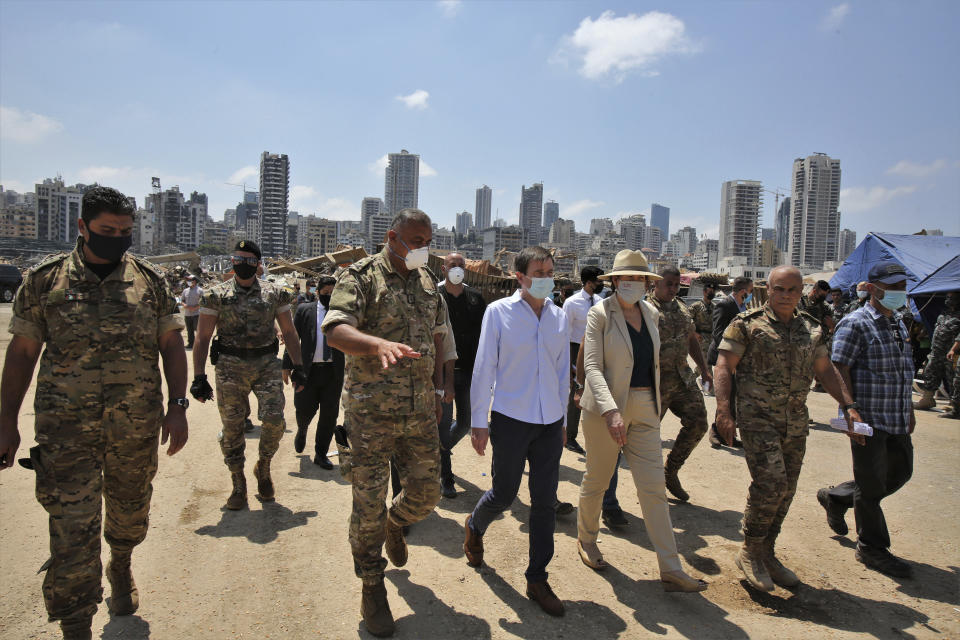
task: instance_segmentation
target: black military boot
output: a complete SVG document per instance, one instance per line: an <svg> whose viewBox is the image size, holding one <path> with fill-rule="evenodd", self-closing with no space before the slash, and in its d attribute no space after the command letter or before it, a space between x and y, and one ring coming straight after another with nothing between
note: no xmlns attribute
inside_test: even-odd
<svg viewBox="0 0 960 640"><path fill-rule="evenodd" d="M260 458L256 464L253 471L257 480L258 488L257 497L263 501L273 501L275 496L273 483L270 474L270 460L265 458Z"/></svg>
<svg viewBox="0 0 960 640"><path fill-rule="evenodd" d="M63 640L92 640L92 618L87 617L85 618L74 618L61 620L60 623Z"/></svg>
<svg viewBox="0 0 960 640"><path fill-rule="evenodd" d="M241 470L230 473L233 485L233 490L226 503L226 508L230 510L241 510L247 508L247 490L244 472Z"/></svg>
<svg viewBox="0 0 960 640"><path fill-rule="evenodd" d="M452 471L451 453L447 450L441 449L440 456L441 467L440 471L441 493L444 498L456 498L457 494Z"/></svg>
<svg viewBox="0 0 960 640"><path fill-rule="evenodd" d="M374 584L363 584L362 591L361 614L366 628L369 633L377 637L387 637L393 635L395 628L394 620L388 603L386 590L381 576L378 582Z"/></svg>
<svg viewBox="0 0 960 640"><path fill-rule="evenodd" d="M125 616L133 614L138 608L139 604L138 591L133 578L131 568L131 552L122 552L112 551L111 559L106 568L106 575L111 588L111 598L109 606L110 612L116 616Z"/></svg>

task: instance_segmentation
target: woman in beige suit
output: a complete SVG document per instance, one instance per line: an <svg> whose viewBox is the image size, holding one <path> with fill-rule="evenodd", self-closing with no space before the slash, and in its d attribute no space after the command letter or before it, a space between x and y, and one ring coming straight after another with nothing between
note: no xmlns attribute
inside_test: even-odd
<svg viewBox="0 0 960 640"><path fill-rule="evenodd" d="M578 551L583 562L597 571L608 567L597 545L602 498L613 474L620 449L626 457L635 483L648 535L657 553L662 584L667 591L703 591L708 583L690 577L683 571L678 554L666 497L661 455L660 423L658 311L641 299L658 276L650 271L642 252L626 250L617 253L612 270L600 278L613 280L617 293L591 308L588 314L584 346L585 386L581 400L582 414L581 429L586 441L586 471L582 481L578 514Z"/></svg>

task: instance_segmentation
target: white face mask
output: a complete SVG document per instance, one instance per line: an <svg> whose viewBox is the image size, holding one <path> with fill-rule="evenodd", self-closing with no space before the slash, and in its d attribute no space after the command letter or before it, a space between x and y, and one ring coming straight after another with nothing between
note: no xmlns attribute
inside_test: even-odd
<svg viewBox="0 0 960 640"><path fill-rule="evenodd" d="M405 266L410 271L417 269L426 265L428 261L429 251L429 247L423 247L411 250L399 236L397 238L403 246L407 249L408 253L404 258Z"/></svg>
<svg viewBox="0 0 960 640"><path fill-rule="evenodd" d="M640 301L646 293L646 287L645 282L639 281L620 281L616 289L617 293L624 302L628 304L634 304Z"/></svg>
<svg viewBox="0 0 960 640"><path fill-rule="evenodd" d="M858 289L857 294L858 299L863 300L869 297L869 292L864 290L859 290Z"/></svg>
<svg viewBox="0 0 960 640"><path fill-rule="evenodd" d="M464 269L460 267L453 267L448 270L447 275L447 281L454 285L460 284L464 279Z"/></svg>

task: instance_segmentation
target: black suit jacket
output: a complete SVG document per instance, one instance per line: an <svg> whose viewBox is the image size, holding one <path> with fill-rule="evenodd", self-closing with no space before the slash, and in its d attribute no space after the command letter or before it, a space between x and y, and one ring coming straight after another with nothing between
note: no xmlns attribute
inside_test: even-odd
<svg viewBox="0 0 960 640"><path fill-rule="evenodd" d="M317 346L317 319L317 302L305 302L298 305L295 312L293 322L300 340L300 345L303 362L307 365L308 370ZM342 375L344 369L344 354L340 351L331 347L333 363ZM283 359L283 369L294 369L291 359L285 348Z"/></svg>
<svg viewBox="0 0 960 640"><path fill-rule="evenodd" d="M721 341L725 330L734 317L740 313L739 307L735 299L730 296L726 296L719 302L715 304L712 316L713 325L712 340L708 353L708 364L715 367L718 357L718 348Z"/></svg>

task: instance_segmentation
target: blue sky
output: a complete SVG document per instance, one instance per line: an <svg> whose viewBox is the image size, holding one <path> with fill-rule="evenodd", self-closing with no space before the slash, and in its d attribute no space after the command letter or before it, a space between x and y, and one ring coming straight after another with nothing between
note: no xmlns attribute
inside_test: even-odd
<svg viewBox="0 0 960 640"><path fill-rule="evenodd" d="M690 224L716 238L722 181L747 178L789 190L792 159L822 151L842 160L842 227L908 234L927 226L960 236L960 87L955 70L960 57L960 2L837 2L398 2L316 3L196 2L55 3L2 0L0 4L0 183L19 192L59 172L68 183L100 180L142 200L156 174L164 185L207 192L215 219L240 199L241 189L225 182L256 184L259 154L266 150L290 155L292 209L340 219L358 219L361 198L383 195L382 157L403 148L422 155L420 205L440 224L453 225L455 212L474 209L474 189L485 183L494 188L493 207L509 222L516 222L521 185L541 181L562 214L586 232L590 219L647 211L652 201L671 206L671 229ZM773 226L773 194L768 194L763 226Z"/></svg>

